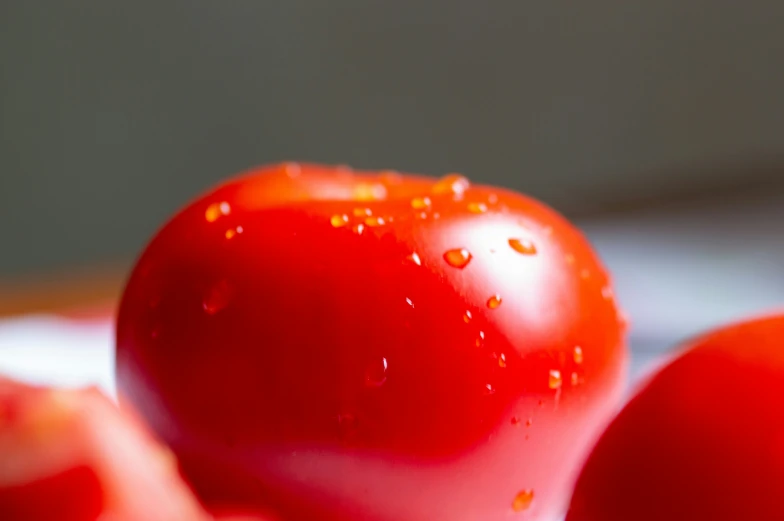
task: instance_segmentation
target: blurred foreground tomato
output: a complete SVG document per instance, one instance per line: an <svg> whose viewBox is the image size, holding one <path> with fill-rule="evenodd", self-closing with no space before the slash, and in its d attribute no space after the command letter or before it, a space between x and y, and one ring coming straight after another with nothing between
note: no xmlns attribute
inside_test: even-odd
<svg viewBox="0 0 784 521"><path fill-rule="evenodd" d="M120 389L180 457L185 473L208 505L269 505L286 520L403 521L546 519L565 510L569 490L584 455L619 402L625 375L624 325L613 297L610 279L584 237L562 217L534 200L500 188L474 186L458 174L439 179L308 165L287 164L263 168L225 183L186 207L158 233L137 263L122 300L117 329L117 374Z"/></svg>
<svg viewBox="0 0 784 521"><path fill-rule="evenodd" d="M784 345L784 314L733 325L709 334L690 343L683 354L654 376L611 424L597 445L583 470L572 499L568 521L743 520L768 521L784 519Z"/></svg>
<svg viewBox="0 0 784 521"><path fill-rule="evenodd" d="M130 415L122 414L97 390L71 391L34 388L0 378L0 520L9 521L92 521L100 518L115 521L198 521L210 519L180 479L174 456L152 439Z"/></svg>

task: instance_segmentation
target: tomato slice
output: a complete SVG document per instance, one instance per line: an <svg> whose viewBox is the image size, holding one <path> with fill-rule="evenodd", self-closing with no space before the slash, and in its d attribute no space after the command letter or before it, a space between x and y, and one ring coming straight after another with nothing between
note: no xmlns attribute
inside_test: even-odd
<svg viewBox="0 0 784 521"><path fill-rule="evenodd" d="M28 386L0 377L0 506L0 518L4 521L92 521L96 520L129 521L198 521L211 519L192 495L187 485L181 481L174 456L151 437L135 418L127 413L122 413L97 390L55 390Z"/></svg>

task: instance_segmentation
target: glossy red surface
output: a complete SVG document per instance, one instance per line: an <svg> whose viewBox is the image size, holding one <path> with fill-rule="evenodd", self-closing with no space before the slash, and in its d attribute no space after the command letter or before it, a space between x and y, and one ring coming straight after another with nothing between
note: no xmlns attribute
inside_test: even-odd
<svg viewBox="0 0 784 521"><path fill-rule="evenodd" d="M532 199L498 188L475 186L456 174L440 180L392 173L361 173L339 168L291 164L266 167L225 183L186 207L158 233L138 262L122 300L117 329L117 372L119 388L181 457L186 472L203 498L211 504L260 504L275 507L285 520L504 520L517 509L527 519L545 519L563 507L580 460L621 397L625 364L624 329L607 274L583 236L558 214ZM526 490L532 491L532 501L515 501Z"/></svg>
<svg viewBox="0 0 784 521"><path fill-rule="evenodd" d="M0 377L0 520L5 521L168 521L174 519L182 521L208 521L213 518L203 510L179 475L175 460L169 452L158 444L132 415L122 414L107 398L92 390L60 390L32 387Z"/></svg>
<svg viewBox="0 0 784 521"><path fill-rule="evenodd" d="M784 487L784 407L784 314L732 325L695 340L687 345L684 353L651 379L607 429L587 462L575 490L568 521L734 520L770 521L784 519L784 504L781 500Z"/></svg>

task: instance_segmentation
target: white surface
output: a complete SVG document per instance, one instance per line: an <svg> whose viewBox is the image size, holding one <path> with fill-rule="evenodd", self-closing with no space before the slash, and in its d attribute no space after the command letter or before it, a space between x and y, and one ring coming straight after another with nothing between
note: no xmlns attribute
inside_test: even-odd
<svg viewBox="0 0 784 521"><path fill-rule="evenodd" d="M7 320L0 322L0 373L18 379L32 383L69 387L95 385L111 396L114 392L113 351L114 339L113 326L110 321L76 322L49 316L33 316Z"/></svg>

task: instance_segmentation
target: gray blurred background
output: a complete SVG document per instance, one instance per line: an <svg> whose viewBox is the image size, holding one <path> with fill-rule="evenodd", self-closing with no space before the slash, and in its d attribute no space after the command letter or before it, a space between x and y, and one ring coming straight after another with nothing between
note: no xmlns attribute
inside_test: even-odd
<svg viewBox="0 0 784 521"><path fill-rule="evenodd" d="M692 0L562 2L437 0L252 0L210 1L0 0L0 279L107 262L130 262L158 226L188 199L228 175L256 164L293 159L439 174L458 170L476 181L509 186L543 199L582 225L617 275L621 297L637 320L638 344L669 342L675 336L778 303L784 294L781 266L784 190L784 2Z"/></svg>

